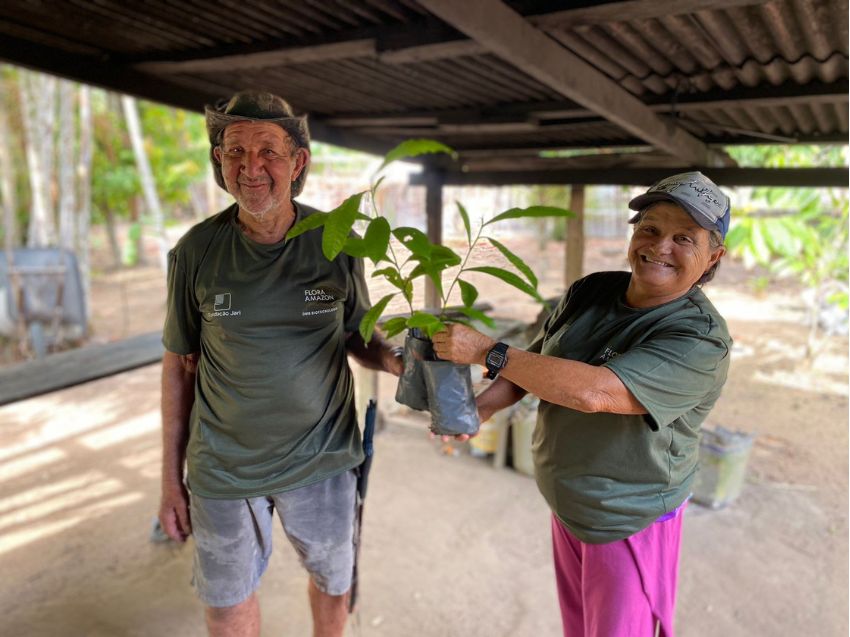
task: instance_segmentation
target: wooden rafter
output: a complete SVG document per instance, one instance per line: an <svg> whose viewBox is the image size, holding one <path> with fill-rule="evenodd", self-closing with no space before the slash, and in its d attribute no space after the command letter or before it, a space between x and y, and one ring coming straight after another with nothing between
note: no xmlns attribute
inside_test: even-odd
<svg viewBox="0 0 850 637"><path fill-rule="evenodd" d="M283 47L279 49L245 54L234 54L217 57L208 57L187 60L142 62L136 65L137 70L152 73L172 74L179 73L197 73L265 68L332 60L376 56L375 39L360 39L309 46Z"/></svg>
<svg viewBox="0 0 850 637"><path fill-rule="evenodd" d="M679 127L663 121L642 102L605 75L557 43L499 0L471 0L460 4L453 0L419 0L420 4L449 24L471 37L530 76L647 142L689 164L715 166L728 165L732 161L726 156L710 149L696 138Z"/></svg>
<svg viewBox="0 0 850 637"><path fill-rule="evenodd" d="M442 176L444 185L558 185L571 184L604 185L618 184L627 185L649 185L669 175L696 169L702 171L721 186L772 186L795 187L825 187L846 188L848 183L848 168L753 168L697 166L686 166L655 168L626 168L546 170L533 171L445 172ZM412 175L411 184L422 184L420 176Z"/></svg>

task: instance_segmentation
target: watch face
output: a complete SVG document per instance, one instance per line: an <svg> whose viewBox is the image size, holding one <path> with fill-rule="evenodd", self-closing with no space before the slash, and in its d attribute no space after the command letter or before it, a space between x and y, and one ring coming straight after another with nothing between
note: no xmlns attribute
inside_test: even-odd
<svg viewBox="0 0 850 637"><path fill-rule="evenodd" d="M488 363L498 367L502 366L505 359L504 355L498 352L491 351L488 355L487 360Z"/></svg>

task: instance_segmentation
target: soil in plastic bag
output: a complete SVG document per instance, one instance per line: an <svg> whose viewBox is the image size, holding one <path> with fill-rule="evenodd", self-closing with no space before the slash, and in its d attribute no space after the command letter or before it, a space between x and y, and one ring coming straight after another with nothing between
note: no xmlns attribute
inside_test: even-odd
<svg viewBox="0 0 850 637"><path fill-rule="evenodd" d="M480 425L471 378L470 365L460 365L445 361L422 361L428 394L429 406L432 421L431 430L438 435L456 435L463 434L474 435L478 430Z"/></svg>
<svg viewBox="0 0 850 637"><path fill-rule="evenodd" d="M429 409L427 390L422 365L423 361L435 359L431 342L419 329L410 329L405 339L403 360L404 364L404 370L399 380L395 397L396 401L416 410L425 411Z"/></svg>

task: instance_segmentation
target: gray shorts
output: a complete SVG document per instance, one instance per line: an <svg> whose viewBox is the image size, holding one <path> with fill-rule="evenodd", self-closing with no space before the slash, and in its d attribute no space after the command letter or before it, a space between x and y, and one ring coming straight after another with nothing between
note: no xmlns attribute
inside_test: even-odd
<svg viewBox="0 0 850 637"><path fill-rule="evenodd" d="M354 471L349 470L318 483L268 496L234 500L213 499L192 495L190 500L192 529L195 546L193 585L202 602L210 607L223 607L235 605L247 599L257 587L271 557L273 512L276 508L285 533L298 554L301 562L319 589L330 595L341 595L351 587L354 555L355 497L356 479Z"/></svg>

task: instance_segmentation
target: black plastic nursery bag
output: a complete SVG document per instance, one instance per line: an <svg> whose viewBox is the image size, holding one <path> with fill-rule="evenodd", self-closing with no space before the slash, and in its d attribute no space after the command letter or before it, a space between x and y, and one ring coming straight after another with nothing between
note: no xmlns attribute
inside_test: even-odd
<svg viewBox="0 0 850 637"><path fill-rule="evenodd" d="M428 410L428 398L422 366L422 361L435 359L431 342L420 330L414 328L409 330L405 339L403 359L404 363L403 373L399 380L395 397L396 401L413 409L424 411Z"/></svg>
<svg viewBox="0 0 850 637"><path fill-rule="evenodd" d="M457 364L447 361L423 361L422 363L428 394L429 407L432 422L431 429L435 434L443 435L476 434L480 425L471 378L470 366Z"/></svg>

